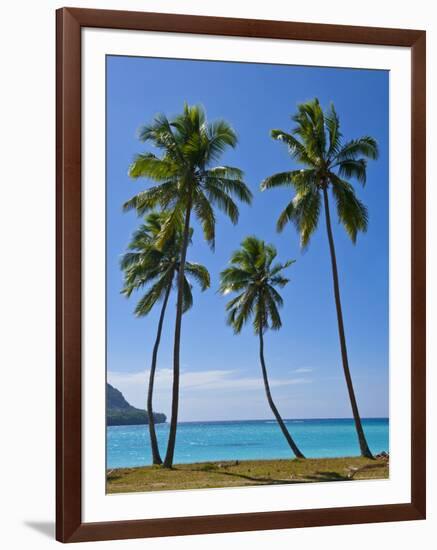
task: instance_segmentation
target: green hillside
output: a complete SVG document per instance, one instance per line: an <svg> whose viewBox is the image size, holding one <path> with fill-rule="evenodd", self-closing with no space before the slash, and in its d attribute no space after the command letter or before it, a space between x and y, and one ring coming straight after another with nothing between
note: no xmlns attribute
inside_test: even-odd
<svg viewBox="0 0 437 550"><path fill-rule="evenodd" d="M131 425L148 424L148 415L146 411L132 406L128 403L120 391L107 383L107 416L107 426L118 425ZM166 415L162 413L153 413L155 423L164 423L166 420Z"/></svg>

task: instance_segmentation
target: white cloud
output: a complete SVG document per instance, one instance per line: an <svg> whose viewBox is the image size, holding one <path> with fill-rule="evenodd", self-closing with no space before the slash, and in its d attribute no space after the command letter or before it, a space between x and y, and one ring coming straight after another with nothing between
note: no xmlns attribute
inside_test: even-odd
<svg viewBox="0 0 437 550"><path fill-rule="evenodd" d="M235 370L208 370L204 371L182 371L180 379L182 420L257 418L265 417L268 413L264 393L264 387L262 377L256 377L242 376L240 372ZM120 390L128 401L134 406L144 408L149 370L134 373L108 372L108 382ZM155 380L155 410L168 413L170 409L172 381L173 377L172 369L166 368L157 369ZM276 388L278 392L282 388L309 383L309 379L302 377L272 378L269 381L272 389ZM251 392L250 396L246 398L245 392Z"/></svg>
<svg viewBox="0 0 437 550"><path fill-rule="evenodd" d="M315 369L305 367L303 368L294 369L293 372L296 373L300 374L309 373L313 371Z"/></svg>
<svg viewBox="0 0 437 550"><path fill-rule="evenodd" d="M227 389L249 390L263 387L263 381L261 377L238 377L238 371L230 370L211 370L207 371L191 371L181 372L180 379L181 390L199 391L203 392L208 390ZM108 372L108 382L114 385L130 385L145 384L149 376L149 370L133 373ZM155 386L160 389L170 389L173 377L172 369L165 368L157 370L155 378ZM273 379L269 379L270 387L277 387L310 382L304 378ZM293 372L308 372L311 370L298 370Z"/></svg>

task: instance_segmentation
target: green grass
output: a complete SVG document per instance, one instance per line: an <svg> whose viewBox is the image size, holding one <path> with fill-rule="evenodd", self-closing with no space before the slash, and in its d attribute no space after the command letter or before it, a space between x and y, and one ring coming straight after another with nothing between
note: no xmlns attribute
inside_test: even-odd
<svg viewBox="0 0 437 550"><path fill-rule="evenodd" d="M176 465L170 470L157 466L150 466L107 470L107 493L116 493L139 492L189 489L233 487L311 482L360 480L367 479L388 479L389 471L388 461L382 460L371 460L359 457L349 458L270 460L230 461L184 464Z"/></svg>

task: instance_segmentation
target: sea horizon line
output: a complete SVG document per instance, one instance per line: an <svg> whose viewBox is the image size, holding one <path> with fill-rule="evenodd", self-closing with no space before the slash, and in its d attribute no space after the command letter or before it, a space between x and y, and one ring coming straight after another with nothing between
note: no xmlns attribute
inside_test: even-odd
<svg viewBox="0 0 437 550"><path fill-rule="evenodd" d="M260 418L256 419L242 419L222 420L218 419L212 420L184 420L178 421L178 424L189 424L212 423L226 423L249 422L255 423L258 422L269 422L276 423L276 420L271 418ZM283 420L287 422L300 421L300 422L307 421L332 421L347 420L352 421L355 419L352 417L316 417L312 418L306 417L300 418L284 418ZM368 416L366 417L361 417L361 420L385 420L389 421L389 416ZM168 422L166 421L158 424L168 424Z"/></svg>

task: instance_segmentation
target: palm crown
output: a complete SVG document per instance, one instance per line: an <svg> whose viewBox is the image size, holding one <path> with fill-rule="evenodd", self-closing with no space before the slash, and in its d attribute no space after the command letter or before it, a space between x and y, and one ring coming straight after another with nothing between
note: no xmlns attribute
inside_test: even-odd
<svg viewBox="0 0 437 550"><path fill-rule="evenodd" d="M284 263L274 262L278 252L274 246L252 236L244 239L239 250L235 251L231 257L231 266L221 272L221 279L220 292L224 294L231 292L240 293L227 304L228 317L227 321L234 329L235 333L239 333L246 322L253 316L253 325L256 333L264 332L268 328L278 330L282 324L278 309L284 304L282 298L275 287L283 287L290 281L282 275L283 270L290 266L294 262L290 260Z"/></svg>
<svg viewBox="0 0 437 550"><path fill-rule="evenodd" d="M229 146L233 148L237 145L237 136L229 124L221 120L209 124L201 106L189 106L185 104L183 112L170 121L163 113L155 117L153 124L141 127L139 137L144 142L148 141L162 154L146 153L137 156L129 169L129 175L134 178L147 177L158 184L138 194L124 204L125 210L135 208L140 215L147 211L158 207L172 212L162 227L157 243L158 247L162 245L172 231L172 226L181 222L186 212L193 210L202 226L205 237L209 244L214 248L215 232L214 205L226 213L234 224L238 221L239 212L233 196L246 203L251 203L252 194L243 181L243 172L237 168L226 166L211 166Z"/></svg>
<svg viewBox="0 0 437 550"><path fill-rule="evenodd" d="M182 224L173 228L174 230L161 248L157 247L156 240L160 233L162 227L167 221L169 214L152 212L146 217L145 222L136 230L128 247L129 251L122 256L121 267L124 272L124 286L121 292L128 297L134 292L147 287L147 290L138 302L134 313L139 316L147 315L156 303L163 298L167 290L175 281L175 276L179 272L182 235L183 228ZM207 269L202 265L188 261L185 265L185 272L195 280L203 291L210 286L210 277ZM185 277L183 291L183 310L187 311L193 304L193 300L190 282Z"/></svg>
<svg viewBox="0 0 437 550"><path fill-rule="evenodd" d="M306 168L279 173L265 179L261 185L262 190L280 186L292 186L296 194L280 215L276 227L280 232L288 222L293 222L300 233L302 247L307 246L311 236L317 227L321 206L321 191L331 188L336 204L339 219L353 242L355 242L358 231L366 231L368 222L367 208L357 197L353 186L349 180L353 178L363 185L366 181L366 159L376 159L378 155L378 147L374 138L367 136L344 142L340 130L340 121L333 105L324 113L317 98L298 106L298 111L291 119L297 124L290 133L279 130L271 130L272 137L287 144L290 156Z"/></svg>

